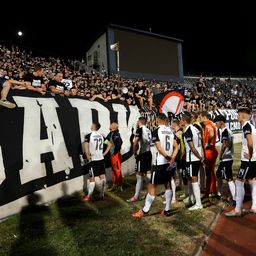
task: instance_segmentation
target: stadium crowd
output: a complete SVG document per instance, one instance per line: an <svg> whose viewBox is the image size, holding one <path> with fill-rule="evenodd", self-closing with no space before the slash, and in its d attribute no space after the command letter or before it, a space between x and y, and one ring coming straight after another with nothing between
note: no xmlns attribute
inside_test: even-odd
<svg viewBox="0 0 256 256"><path fill-rule="evenodd" d="M143 79L129 79L121 77L117 75L108 75L103 69L103 72L86 72L77 66L76 61L65 58L36 56L32 51L21 50L18 46L9 46L2 44L0 48L1 87L6 80L17 81L22 83L12 83L11 88L16 89L27 89L44 94L47 92L64 96L78 96L92 100L99 99L106 101L105 102L118 99L122 101L126 101L129 105L136 105L143 111L149 112L154 111L153 96L162 92L174 90L178 90L183 92L185 97L185 110L195 112L210 111L222 108L232 108L236 109L241 106L251 108L253 103L253 97L256 96L256 83L253 79L241 80L221 79L217 78L207 79L185 79L184 83L179 83L168 81L163 82L152 80L148 81ZM32 81L38 78L40 80L39 84ZM6 100L3 96L0 100Z"/></svg>

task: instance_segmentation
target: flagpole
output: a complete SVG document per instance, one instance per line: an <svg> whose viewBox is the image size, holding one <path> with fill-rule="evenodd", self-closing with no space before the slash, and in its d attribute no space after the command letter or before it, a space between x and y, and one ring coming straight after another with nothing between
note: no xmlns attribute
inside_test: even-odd
<svg viewBox="0 0 256 256"><path fill-rule="evenodd" d="M120 53L118 49L117 51L117 70L119 76L120 74Z"/></svg>

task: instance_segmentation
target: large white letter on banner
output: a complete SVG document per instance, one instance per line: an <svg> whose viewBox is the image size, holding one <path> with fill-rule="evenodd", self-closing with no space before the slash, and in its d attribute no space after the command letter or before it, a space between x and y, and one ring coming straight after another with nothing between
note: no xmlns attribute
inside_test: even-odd
<svg viewBox="0 0 256 256"><path fill-rule="evenodd" d="M121 153L125 153L129 151L130 149L130 139L132 132L132 130L133 126L136 130L136 127L134 127L137 121L137 120L140 116L140 115L137 108L135 107L129 107L130 109L130 116L127 125L126 116L127 112L125 107L123 105L119 104L113 104L113 108L115 112L118 112L118 116L119 130L123 141L122 150L123 152Z"/></svg>
<svg viewBox="0 0 256 256"><path fill-rule="evenodd" d="M24 107L24 121L23 144L23 168L20 172L21 183L23 184L36 179L46 176L45 164L41 162L41 154L49 152L52 152L54 156L54 160L52 161L53 171L55 173L62 171L68 168L73 168L72 158L68 154L61 128L56 111L58 105L53 98L32 98L28 99L24 97L14 96L15 101L19 107ZM41 107L47 131L48 139L40 140L40 132L41 128L40 117L40 107Z"/></svg>
<svg viewBox="0 0 256 256"><path fill-rule="evenodd" d="M83 143L85 135L91 132L92 118L92 111L90 110L94 109L98 111L99 124L100 123L101 124L101 128L99 132L106 136L109 132L110 120L110 113L108 109L98 102L93 101L93 102L87 100L77 99L69 99L70 102L72 106L78 109L79 120L81 139Z"/></svg>
<svg viewBox="0 0 256 256"><path fill-rule="evenodd" d="M3 163L3 160L1 147L0 145L0 186L5 179L7 177L5 175L5 171Z"/></svg>

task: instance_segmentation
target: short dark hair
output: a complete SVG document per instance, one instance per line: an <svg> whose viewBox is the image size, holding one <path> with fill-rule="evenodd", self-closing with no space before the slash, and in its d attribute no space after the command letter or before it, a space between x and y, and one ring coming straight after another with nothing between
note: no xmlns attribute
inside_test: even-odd
<svg viewBox="0 0 256 256"><path fill-rule="evenodd" d="M201 114L201 116L208 118L206 119L211 119L211 115L206 111L203 111Z"/></svg>
<svg viewBox="0 0 256 256"><path fill-rule="evenodd" d="M36 65L34 68L34 70L35 72L43 70L43 67L40 65Z"/></svg>
<svg viewBox="0 0 256 256"><path fill-rule="evenodd" d="M191 116L187 115L183 115L181 119L185 121L189 124L191 124Z"/></svg>
<svg viewBox="0 0 256 256"><path fill-rule="evenodd" d="M144 124L146 124L147 121L145 117L139 117L139 121L140 121Z"/></svg>
<svg viewBox="0 0 256 256"><path fill-rule="evenodd" d="M93 124L97 130L98 131L101 127L100 123L97 122L93 123Z"/></svg>
<svg viewBox="0 0 256 256"><path fill-rule="evenodd" d="M249 115L251 114L251 110L247 107L241 107L238 109L238 113L245 113Z"/></svg>
<svg viewBox="0 0 256 256"><path fill-rule="evenodd" d="M198 112L192 112L191 114L196 120L198 118L199 114Z"/></svg>
<svg viewBox="0 0 256 256"><path fill-rule="evenodd" d="M179 125L180 121L178 119L174 119L173 118L172 123L174 123L178 125Z"/></svg>
<svg viewBox="0 0 256 256"><path fill-rule="evenodd" d="M163 113L158 113L156 117L161 120L164 121L168 119L168 117Z"/></svg>
<svg viewBox="0 0 256 256"><path fill-rule="evenodd" d="M217 115L214 119L214 122L222 121L222 122L226 123L226 119L225 116L221 115Z"/></svg>
<svg viewBox="0 0 256 256"><path fill-rule="evenodd" d="M55 72L55 76L58 74L62 74L63 76L63 72L59 70L56 70Z"/></svg>

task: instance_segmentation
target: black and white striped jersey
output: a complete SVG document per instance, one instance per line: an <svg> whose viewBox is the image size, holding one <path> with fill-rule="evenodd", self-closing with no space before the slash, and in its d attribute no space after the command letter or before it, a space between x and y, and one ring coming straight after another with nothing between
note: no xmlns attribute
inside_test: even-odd
<svg viewBox="0 0 256 256"><path fill-rule="evenodd" d="M252 135L253 145L253 153L252 157L250 161L255 161L256 161L256 130L254 126L248 121L247 122L246 121L242 127L243 130L242 145L241 161L249 161L244 155L244 154L248 154L248 149L246 136L247 134L251 134Z"/></svg>
<svg viewBox="0 0 256 256"><path fill-rule="evenodd" d="M104 137L98 132L94 131L85 136L85 142L89 143L89 152L92 160L95 161L103 160L104 158L103 153L103 149Z"/></svg>
<svg viewBox="0 0 256 256"><path fill-rule="evenodd" d="M136 132L134 136L139 138L139 154L142 154L146 152L150 151L150 146L152 139L151 131L144 125L140 127L139 127Z"/></svg>
<svg viewBox="0 0 256 256"><path fill-rule="evenodd" d="M171 156L173 152L173 148L174 140L175 136L170 127L163 125L159 125L158 128L155 129L152 134L152 140L154 143L159 142L162 148L166 153L169 156ZM154 145L154 148L152 156L152 161L153 165L159 165L168 164L169 162L164 156L159 153L156 147L156 145Z"/></svg>
<svg viewBox="0 0 256 256"><path fill-rule="evenodd" d="M228 146L225 151L222 157L221 161L228 161L233 160L233 156L234 152L233 142L234 136L231 130L226 127L220 130L220 140L222 144L224 140L226 141Z"/></svg>
<svg viewBox="0 0 256 256"><path fill-rule="evenodd" d="M190 162L199 161L201 160L197 157L195 155L190 148L189 143L190 142L192 141L196 149L201 156L202 154L202 150L201 135L200 131L195 127L192 124L187 126L183 134L185 146L186 152L186 162Z"/></svg>

